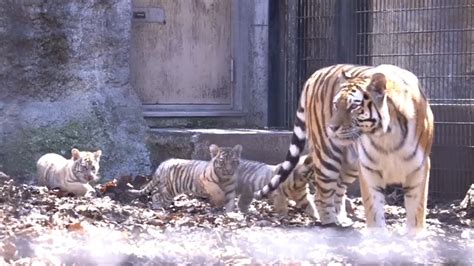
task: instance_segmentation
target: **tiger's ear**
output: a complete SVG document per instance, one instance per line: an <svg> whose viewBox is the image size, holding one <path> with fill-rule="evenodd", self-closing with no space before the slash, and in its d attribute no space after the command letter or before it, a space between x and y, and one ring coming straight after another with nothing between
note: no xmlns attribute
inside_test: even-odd
<svg viewBox="0 0 474 266"><path fill-rule="evenodd" d="M71 151L71 156L74 161L78 160L80 157L80 151L78 149L74 148Z"/></svg>
<svg viewBox="0 0 474 266"><path fill-rule="evenodd" d="M100 150L96 150L98 151L94 152L94 156L97 161L99 161L102 154L102 151Z"/></svg>
<svg viewBox="0 0 474 266"><path fill-rule="evenodd" d="M371 78L370 82L367 88L367 91L370 95L375 103L379 106L382 102L384 97L385 97L385 93L387 81L385 75L381 73L375 73Z"/></svg>
<svg viewBox="0 0 474 266"><path fill-rule="evenodd" d="M238 144L234 146L232 150L238 155L239 158L241 156L242 148L243 150L242 145Z"/></svg>
<svg viewBox="0 0 474 266"><path fill-rule="evenodd" d="M352 76L348 73L346 71L342 70L339 76L340 79L346 80L346 81L355 78Z"/></svg>
<svg viewBox="0 0 474 266"><path fill-rule="evenodd" d="M216 157L220 150L219 146L215 145L216 144L211 144L209 148L211 156L211 158L212 158Z"/></svg>
<svg viewBox="0 0 474 266"><path fill-rule="evenodd" d="M383 132L386 133L388 130L388 126L390 122L390 117L387 102L387 96L386 92L387 80L384 74L380 73L375 73L371 78L370 82L367 88L367 91L371 97L375 105L379 111L381 115L382 121L381 120Z"/></svg>
<svg viewBox="0 0 474 266"><path fill-rule="evenodd" d="M305 166L309 166L313 164L313 161L311 156L309 155L307 155L303 162L303 163Z"/></svg>

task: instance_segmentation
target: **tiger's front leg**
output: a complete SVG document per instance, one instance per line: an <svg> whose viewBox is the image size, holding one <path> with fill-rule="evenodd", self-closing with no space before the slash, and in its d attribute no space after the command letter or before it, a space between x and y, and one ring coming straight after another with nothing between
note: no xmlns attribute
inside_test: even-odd
<svg viewBox="0 0 474 266"><path fill-rule="evenodd" d="M74 182L72 183L67 183L61 188L65 191L72 193L77 196L84 196L90 198L90 197L94 197L96 195L96 191L94 189L91 185L87 183Z"/></svg>
<svg viewBox="0 0 474 266"><path fill-rule="evenodd" d="M170 194L166 189L155 189L152 194L150 208L153 210L160 210L162 209L166 210L170 209L173 202L174 195Z"/></svg>
<svg viewBox="0 0 474 266"><path fill-rule="evenodd" d="M224 192L218 184L211 182L204 182L204 186L205 194L210 200L213 207L217 207L219 208L225 205L226 203L226 196Z"/></svg>
<svg viewBox="0 0 474 266"><path fill-rule="evenodd" d="M243 187L245 188L241 188L239 200L238 199L238 204L239 210L243 213L247 213L250 205L253 199L253 190L252 190L248 187Z"/></svg>
<svg viewBox="0 0 474 266"><path fill-rule="evenodd" d="M337 188L337 178L331 179L318 176L315 183L316 189L315 204L318 211L321 223L324 225L338 224L338 220L335 205L335 196Z"/></svg>
<svg viewBox="0 0 474 266"><path fill-rule="evenodd" d="M166 205L162 203L162 199L160 197L159 193L155 193L152 195L152 199L150 205L150 209L155 210L166 209ZM168 205L169 206L171 203Z"/></svg>
<svg viewBox="0 0 474 266"><path fill-rule="evenodd" d="M347 187L340 182L338 182L337 185L338 187L335 194L335 198L334 203L335 207L335 211L339 224L346 224L351 222L347 215L346 206L346 195Z"/></svg>
<svg viewBox="0 0 474 266"><path fill-rule="evenodd" d="M409 176L403 185L404 193L405 191L404 199L407 218L406 223L407 228L409 233L416 233L424 229L426 225L426 211L427 207L428 185L429 179L430 159L426 158L427 161L425 162L424 166L414 172L412 176Z"/></svg>
<svg viewBox="0 0 474 266"><path fill-rule="evenodd" d="M360 182L361 194L365 212L366 220L367 227L372 228L382 228L386 226L384 211L385 197L383 192L385 188L385 184L381 183L382 179L377 170L373 169L368 169L362 166L359 168L361 169L359 181Z"/></svg>
<svg viewBox="0 0 474 266"><path fill-rule="evenodd" d="M314 202L314 196L309 194L308 194L304 197L306 198L298 204L297 203L297 207L304 209L305 213L311 217L316 218L314 219L319 219L319 214L318 214L316 206Z"/></svg>
<svg viewBox="0 0 474 266"><path fill-rule="evenodd" d="M319 217L315 203L314 195L312 195L309 191L308 184L300 189L295 191L294 192L291 197L296 203L296 208L302 209L310 216L316 219L319 219Z"/></svg>
<svg viewBox="0 0 474 266"><path fill-rule="evenodd" d="M345 225L352 224L352 220L348 217L346 209L347 193L346 194L348 185L353 183L358 175L358 171L356 166L352 166L344 165L340 180L338 180L336 194L335 202L336 214L337 214L339 223Z"/></svg>
<svg viewBox="0 0 474 266"><path fill-rule="evenodd" d="M275 212L282 216L287 216L288 214L288 199L280 189L272 193L270 197L274 207Z"/></svg>
<svg viewBox="0 0 474 266"><path fill-rule="evenodd" d="M228 191L225 196L226 198L226 203L225 208L226 212L233 212L235 208L235 199L236 195L235 190L231 190L233 191Z"/></svg>

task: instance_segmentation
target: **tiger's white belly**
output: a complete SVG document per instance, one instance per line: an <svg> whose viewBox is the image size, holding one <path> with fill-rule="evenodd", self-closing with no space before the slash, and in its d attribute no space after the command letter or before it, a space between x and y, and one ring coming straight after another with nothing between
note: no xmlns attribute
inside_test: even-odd
<svg viewBox="0 0 474 266"><path fill-rule="evenodd" d="M406 180L420 165L423 161L424 156L422 150L418 148L415 155L412 159L408 160L407 159L415 150L417 144L417 139L415 136L415 127L408 125L408 133L404 145L399 149L393 152L393 149L400 143L401 137L400 129L394 130L390 134L386 134L376 137L372 137L373 142L377 145L383 148L387 152L382 152L378 150L372 145L369 137L364 135L361 138L358 146L359 158L361 163L375 170L380 171L383 178L379 184L403 184ZM375 162L371 161L366 155L361 146L364 145L365 149L369 155Z"/></svg>

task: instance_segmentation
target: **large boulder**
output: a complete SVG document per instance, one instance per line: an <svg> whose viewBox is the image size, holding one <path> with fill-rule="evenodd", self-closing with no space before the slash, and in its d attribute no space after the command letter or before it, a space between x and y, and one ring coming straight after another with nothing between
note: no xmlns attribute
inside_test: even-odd
<svg viewBox="0 0 474 266"><path fill-rule="evenodd" d="M129 82L129 60L131 17L131 5L130 1L106 0L76 1L49 1L27 0L25 1L0 1L0 170L18 178L22 181L29 181L34 176L36 160L44 153L55 152L69 157L71 148L76 147L82 150L102 149L103 153L100 172L105 180L124 174L150 173L149 153L146 146L147 128L141 112L141 105Z"/></svg>

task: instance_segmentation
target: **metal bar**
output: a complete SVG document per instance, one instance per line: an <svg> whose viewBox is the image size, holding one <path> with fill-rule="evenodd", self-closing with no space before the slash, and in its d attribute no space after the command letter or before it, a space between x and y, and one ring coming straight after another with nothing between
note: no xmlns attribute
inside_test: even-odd
<svg viewBox="0 0 474 266"><path fill-rule="evenodd" d="M301 2L300 0L296 1L288 0L288 16L287 14L288 22L288 40L287 42L288 46L287 53L288 51L287 60L287 87L285 97L286 98L284 124L285 128L291 128L293 121L293 117L294 113L292 113L291 104L293 101L292 96L292 92L295 86L295 80L297 80L297 66L298 52L299 48L297 40L298 28L299 21L298 16L298 6Z"/></svg>
<svg viewBox="0 0 474 266"><path fill-rule="evenodd" d="M406 31L394 32L396 31L390 32L370 32L358 33L358 35L380 35L399 34L411 34L430 33L442 33L447 32L445 33L456 32L474 32L474 29L443 29L439 30L428 30L410 31Z"/></svg>
<svg viewBox="0 0 474 266"><path fill-rule="evenodd" d="M444 56L463 55L474 55L474 51L472 52L451 52L453 53L448 52L430 53L422 53L402 54L395 53L379 54L372 54L368 53L366 54L360 54L357 56L361 57L362 56L379 57L383 57L402 56ZM466 75L469 76L473 76L471 75Z"/></svg>
<svg viewBox="0 0 474 266"><path fill-rule="evenodd" d="M416 8L409 8L391 9L371 10L360 10L355 12L358 14L368 13L372 14L377 13L400 12L415 11L436 10L440 10L444 11L447 9L453 9L451 8L458 9L462 9L472 7L474 7L474 4L470 4L468 5L462 5L444 6L436 7Z"/></svg>
<svg viewBox="0 0 474 266"><path fill-rule="evenodd" d="M357 64L375 65L386 63L394 64L408 69L418 77L430 101L435 117L435 141L432 154L433 168L429 194L443 197L453 197L465 192L465 184L474 182L474 150L474 91L471 84L474 77L472 66L474 58L474 47L472 43L474 31L474 0L455 1L435 0L296 0L286 0L294 3L294 31L287 36L289 49L286 58L285 78L286 89L285 100L286 126L291 127L298 97L303 84L310 73L319 68L337 62L349 62L351 57Z"/></svg>
<svg viewBox="0 0 474 266"><path fill-rule="evenodd" d="M446 122L438 121L434 123L436 124L435 125L439 124L440 125L465 125L467 126L474 125L474 122L468 122L470 121L462 122Z"/></svg>

